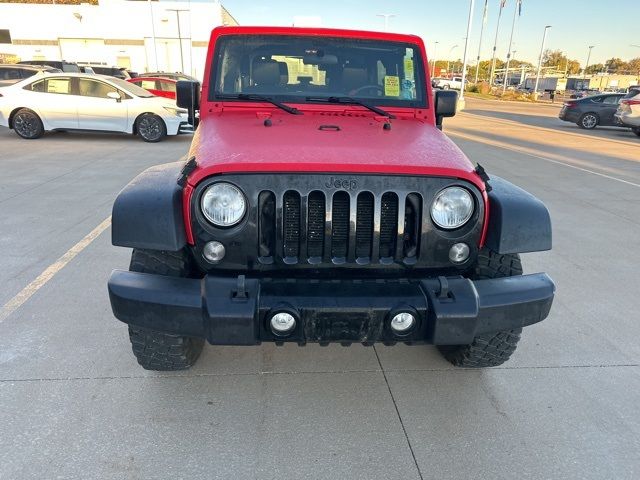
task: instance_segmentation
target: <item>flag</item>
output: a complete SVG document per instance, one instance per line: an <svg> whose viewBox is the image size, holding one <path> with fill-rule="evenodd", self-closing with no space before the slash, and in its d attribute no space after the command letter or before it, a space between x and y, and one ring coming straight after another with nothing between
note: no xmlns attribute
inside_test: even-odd
<svg viewBox="0 0 640 480"><path fill-rule="evenodd" d="M506 0L501 0L500 7L501 9L505 7L506 3Z"/></svg>
<svg viewBox="0 0 640 480"><path fill-rule="evenodd" d="M483 24L485 24L487 23L488 9L488 0L485 0L484 10L483 17Z"/></svg>
<svg viewBox="0 0 640 480"><path fill-rule="evenodd" d="M522 10L522 0L518 0L518 16L521 16Z"/></svg>

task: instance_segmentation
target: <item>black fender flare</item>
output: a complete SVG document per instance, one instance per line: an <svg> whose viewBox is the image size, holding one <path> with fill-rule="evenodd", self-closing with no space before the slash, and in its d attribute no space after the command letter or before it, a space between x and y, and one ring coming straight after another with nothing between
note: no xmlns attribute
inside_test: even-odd
<svg viewBox="0 0 640 480"><path fill-rule="evenodd" d="M488 193L489 207L489 219L485 245L499 254L522 253L551 250L552 246L552 227L549 213L542 201L524 190L497 176L491 175L489 183L491 189Z"/></svg>
<svg viewBox="0 0 640 480"><path fill-rule="evenodd" d="M158 250L178 251L186 245L186 238L182 207L182 198L183 190L178 182L181 177L184 161L150 167L136 177L118 194L112 209L112 244L116 246Z"/></svg>

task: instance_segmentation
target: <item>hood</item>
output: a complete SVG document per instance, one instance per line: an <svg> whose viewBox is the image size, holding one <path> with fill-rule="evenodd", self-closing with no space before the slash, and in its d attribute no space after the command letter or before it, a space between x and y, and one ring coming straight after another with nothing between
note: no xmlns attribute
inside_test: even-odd
<svg viewBox="0 0 640 480"><path fill-rule="evenodd" d="M385 118L355 110L347 110L340 112L307 112L303 115L294 115L266 110L262 112L225 112L219 115L210 115L201 122L195 134L189 157L194 157L199 165L188 180L193 186L207 176L221 173L244 172L292 172L419 175L455 177L470 181L484 191L484 184L474 171L474 167L458 147L436 127L412 118L397 118L390 121L391 129L384 130ZM271 126L264 126L267 118L271 121Z"/></svg>

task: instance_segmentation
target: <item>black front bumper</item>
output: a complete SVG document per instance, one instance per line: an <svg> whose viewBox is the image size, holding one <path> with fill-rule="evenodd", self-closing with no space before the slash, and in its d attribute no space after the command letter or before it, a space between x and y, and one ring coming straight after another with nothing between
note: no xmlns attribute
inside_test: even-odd
<svg viewBox="0 0 640 480"><path fill-rule="evenodd" d="M274 280L207 276L203 279L189 279L115 270L109 279L108 287L112 310L118 319L128 324L181 335L205 338L212 344L235 345L252 345L265 341L306 343L311 342L371 343L378 342L391 343L469 344L479 334L523 327L542 321L549 314L556 286L544 273L495 279L472 281L462 277L430 278L419 281L357 281ZM288 311L298 319L295 329L286 337L276 336L269 327L269 320L275 312ZM388 323L396 313L407 311L419 319L414 329L404 337L394 334Z"/></svg>

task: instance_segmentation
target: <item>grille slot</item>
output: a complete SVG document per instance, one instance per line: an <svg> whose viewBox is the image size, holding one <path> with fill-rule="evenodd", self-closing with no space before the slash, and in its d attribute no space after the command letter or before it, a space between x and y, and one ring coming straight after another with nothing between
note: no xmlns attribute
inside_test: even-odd
<svg viewBox="0 0 640 480"><path fill-rule="evenodd" d="M379 254L381 258L388 258L394 256L396 245L398 218L398 198L396 194L388 192L382 196L381 203L380 236L380 250Z"/></svg>
<svg viewBox="0 0 640 480"><path fill-rule="evenodd" d="M318 191L314 191L309 194L308 203L308 215L307 238L307 256L310 258L322 257L324 246L325 212L325 197L323 193Z"/></svg>
<svg viewBox="0 0 640 480"><path fill-rule="evenodd" d="M283 239L284 247L283 252L285 258L295 261L299 254L300 230L300 196L298 192L292 191L288 191L284 194L283 205Z"/></svg>
<svg viewBox="0 0 640 480"><path fill-rule="evenodd" d="M343 259L347 257L349 232L350 210L350 198L348 192L340 191L335 194L333 198L332 213L331 257L336 258Z"/></svg>
<svg viewBox="0 0 640 480"><path fill-rule="evenodd" d="M413 263L417 260L419 244L421 216L421 199L418 194L412 193L406 196L405 204L404 223L403 254L405 263Z"/></svg>
<svg viewBox="0 0 640 480"><path fill-rule="evenodd" d="M373 194L369 192L362 192L357 196L356 225L356 239L355 252L357 259L369 259L371 255L374 220L374 201Z"/></svg>
<svg viewBox="0 0 640 480"><path fill-rule="evenodd" d="M272 192L264 191L259 194L258 202L259 212L258 234L259 238L258 255L263 261L272 262L275 254L276 234L276 228L275 230L276 220L275 196Z"/></svg>

